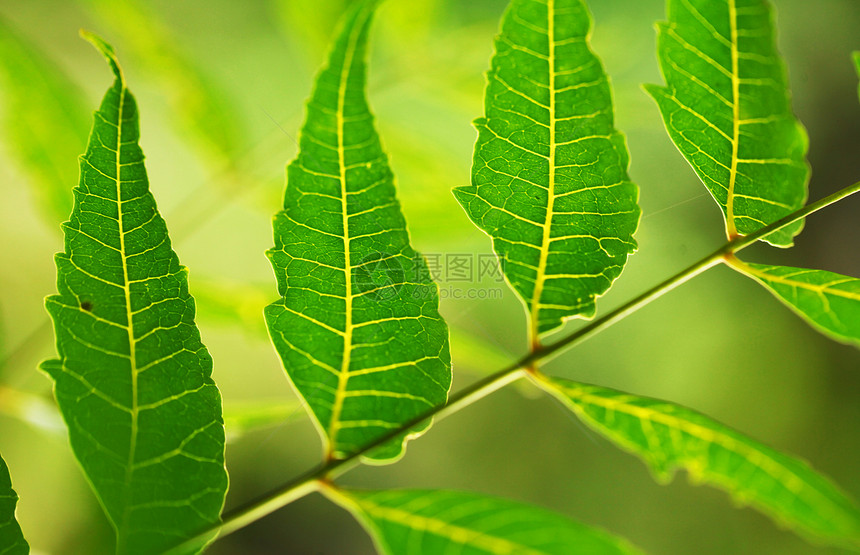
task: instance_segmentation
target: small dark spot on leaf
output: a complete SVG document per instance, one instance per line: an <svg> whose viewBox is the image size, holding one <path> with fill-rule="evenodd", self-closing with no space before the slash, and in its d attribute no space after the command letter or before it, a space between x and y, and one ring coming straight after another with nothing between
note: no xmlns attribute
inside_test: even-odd
<svg viewBox="0 0 860 555"><path fill-rule="evenodd" d="M83 310L87 311L91 311L92 309L92 303L89 301L83 301L80 306Z"/></svg>

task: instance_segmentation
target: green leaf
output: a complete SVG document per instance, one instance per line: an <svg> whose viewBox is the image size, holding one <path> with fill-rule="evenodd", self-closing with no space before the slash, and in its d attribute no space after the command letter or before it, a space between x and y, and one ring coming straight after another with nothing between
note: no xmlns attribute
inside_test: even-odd
<svg viewBox="0 0 860 555"><path fill-rule="evenodd" d="M268 252L282 297L264 311L272 339L296 390L305 398L325 440L327 457L342 458L446 401L451 377L447 326L438 313L438 293L423 256L412 250L385 153L382 149L365 96L365 64L368 30L377 1L359 1L346 17L335 42L327 67L319 74L302 133L298 158L290 164L283 209L274 220L275 247ZM378 461L400 456L406 438L420 431L415 429L369 455Z"/></svg>
<svg viewBox="0 0 860 555"><path fill-rule="evenodd" d="M70 192L77 178L78 169L75 161L85 147L89 110L78 87L33 42L16 32L8 22L0 18L0 79L3 83L2 94L6 140L5 144L27 174L43 213L52 226L67 219L72 210L72 196Z"/></svg>
<svg viewBox="0 0 860 555"><path fill-rule="evenodd" d="M0 457L0 552L4 555L25 555L29 553L29 546L23 536L21 529L15 517L15 513L18 497L12 486L11 479L8 468L4 460Z"/></svg>
<svg viewBox="0 0 860 555"><path fill-rule="evenodd" d="M625 541L547 510L518 502L466 492L435 490L344 491L327 488L324 493L353 514L373 538L379 552L385 555L429 555L455 553L462 555L500 554L533 555L605 554L632 555L641 553Z"/></svg>
<svg viewBox="0 0 860 555"><path fill-rule="evenodd" d="M675 144L695 170L724 213L728 238L751 233L803 206L807 196L808 166L805 160L808 144L806 133L791 111L785 67L776 49L771 9L765 0L668 0L668 22L658 23L658 58L667 87L648 85L646 89L658 104L668 132ZM764 240L776 246L791 246L793 237L802 229L802 221L768 235Z"/></svg>
<svg viewBox="0 0 860 555"><path fill-rule="evenodd" d="M642 458L653 470L659 482L670 481L676 468L687 469L692 481L706 483L727 491L739 504L748 504L767 514L779 523L810 536L848 547L860 548L860 510L833 483L800 460L775 451L699 413L672 403L637 396L605 388L542 376L537 382L577 415L582 421L620 447Z"/></svg>
<svg viewBox="0 0 860 555"><path fill-rule="evenodd" d="M818 330L835 339L860 345L860 279L820 270L746 263L735 258L729 262L733 268L757 281L787 306Z"/></svg>
<svg viewBox="0 0 860 555"><path fill-rule="evenodd" d="M128 89L113 49L96 36L84 35L106 58L116 78L96 114L88 148L81 160L81 176L70 222L64 225L66 251L56 256L59 295L49 297L45 304L54 322L59 359L45 362L42 367L55 381L55 395L68 428L72 447L117 533L119 554L152 553L218 521L227 486L220 394L211 378L212 361L194 324L195 306L187 288L187 272L171 249L166 227L149 189L140 146L137 104Z"/></svg>
<svg viewBox="0 0 860 555"><path fill-rule="evenodd" d="M475 121L479 134L475 148L471 185L454 189L455 195L474 223L492 237L494 248L502 260L505 276L526 305L530 318L532 337L555 329L572 316L590 318L596 313L595 298L608 290L637 246L632 237L639 222L638 189L627 176L628 156L623 135L614 128L610 85L601 64L587 44L592 20L582 0L513 0L502 20L501 34L497 37L485 95L485 116Z"/></svg>

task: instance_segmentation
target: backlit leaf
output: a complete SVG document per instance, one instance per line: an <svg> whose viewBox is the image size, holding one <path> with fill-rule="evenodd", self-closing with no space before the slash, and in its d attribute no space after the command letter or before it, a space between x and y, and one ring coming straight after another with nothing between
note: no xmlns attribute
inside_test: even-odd
<svg viewBox="0 0 860 555"><path fill-rule="evenodd" d="M637 246L632 236L638 225L640 211L637 204L638 189L627 177L628 156L623 135L613 128L613 110L609 81L598 58L591 51L587 42L592 21L583 0L513 0L503 18L501 32L497 38L485 95L485 116L475 121L479 134L474 153L471 185L454 189L455 195L474 223L491 236L509 282L527 305L533 337L560 326L564 319L575 316L590 318L595 314L595 298L606 291L621 272L628 256Z"/></svg>
<svg viewBox="0 0 860 555"><path fill-rule="evenodd" d="M69 430L71 446L117 532L119 554L152 553L218 521L227 486L220 394L211 378L212 362L194 323L195 305L187 290L187 272L171 248L165 224L150 193L139 138L138 112L112 48L95 36L86 37L105 56L116 78L97 111L87 151L81 158L81 176L70 222L64 225L66 251L56 256L59 295L49 297L45 304L54 322L59 358L42 365L55 381L55 395Z"/></svg>
<svg viewBox="0 0 860 555"><path fill-rule="evenodd" d="M575 413L582 421L620 447L642 458L651 468L659 481L669 481L677 468L687 469L692 481L706 483L727 491L737 502L755 507L781 523L804 534L848 547L860 548L860 510L831 481L817 473L801 460L782 454L696 412L672 403L637 396L601 387L552 378L541 378L538 383Z"/></svg>
<svg viewBox="0 0 860 555"><path fill-rule="evenodd" d="M9 23L0 18L0 81L3 85L0 94L6 138L4 144L15 157L29 178L40 206L52 226L68 219L72 208L72 196L70 192L77 178L78 170L76 160L85 147L89 110L78 87L37 46L14 30Z"/></svg>
<svg viewBox="0 0 860 555"><path fill-rule="evenodd" d="M732 267L761 283L782 302L818 330L839 340L860 345L860 279L820 270L746 263L736 259L731 262Z"/></svg>
<svg viewBox="0 0 860 555"><path fill-rule="evenodd" d="M350 511L358 519L373 538L379 552L385 555L430 555L456 553L460 555L564 555L577 554L600 555L631 555L641 553L625 541L542 508L500 498L464 492L437 490L394 490L382 491L328 490L329 496Z"/></svg>
<svg viewBox="0 0 860 555"><path fill-rule="evenodd" d="M808 167L805 160L808 144L806 133L792 113L784 64L776 49L771 9L766 0L668 0L668 22L658 23L658 58L667 86L647 85L646 89L657 102L669 134L678 148L695 170L724 212L728 237L749 234L803 206L807 196ZM802 221L766 236L765 241L777 246L791 246L793 237L802 229Z"/></svg>
<svg viewBox="0 0 860 555"><path fill-rule="evenodd" d="M0 457L0 552L4 555L27 555L29 551L29 546L24 537L15 516L15 510L18 499L16 492L12 489L11 479L8 468L4 460Z"/></svg>
<svg viewBox="0 0 860 555"><path fill-rule="evenodd" d="M445 402L451 379L447 326L438 313L438 292L423 257L412 249L396 196L393 178L374 126L365 95L365 61L368 30L377 1L359 1L346 17L335 42L327 67L319 74L302 132L298 157L289 167L283 210L277 214L274 224L275 246L269 253L282 298L264 311L272 339L295 388L305 398L326 442L327 457L344 457L430 409ZM370 455L378 460L400 456L403 441L393 441Z"/></svg>

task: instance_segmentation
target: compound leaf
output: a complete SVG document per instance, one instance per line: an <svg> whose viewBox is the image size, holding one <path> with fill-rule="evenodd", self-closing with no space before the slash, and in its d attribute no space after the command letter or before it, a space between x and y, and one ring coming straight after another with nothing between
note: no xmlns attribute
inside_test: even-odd
<svg viewBox="0 0 860 555"><path fill-rule="evenodd" d="M327 495L352 513L362 524L374 540L379 552L385 555L429 555L453 553L464 555L565 555L576 553L595 555L632 555L641 553L625 541L542 508L500 498L458 491L431 490L348 491L327 489Z"/></svg>
<svg viewBox="0 0 860 555"><path fill-rule="evenodd" d="M699 413L672 403L637 396L605 388L559 379L541 377L539 384L574 412L582 421L620 447L640 457L650 466L659 481L669 481L677 468L686 469L692 480L709 484L729 492L737 502L750 505L767 514L783 525L793 528L806 535L848 547L860 548L860 510L831 481L814 471L807 463L769 448Z"/></svg>
<svg viewBox="0 0 860 555"><path fill-rule="evenodd" d="M187 287L187 272L171 248L165 224L148 189L143 153L138 145L139 127L136 103L128 89L113 49L96 36L84 35L107 59L116 78L97 111L87 151L81 158L81 175L70 223L64 224L65 252L56 255L59 294L48 298L45 305L54 322L59 359L45 362L42 367L55 381L55 395L68 429L72 448L117 532L119 554L152 553L218 521L227 486L224 458L225 443L220 394L211 378L212 362L194 323L195 306Z"/></svg>
<svg viewBox="0 0 860 555"><path fill-rule="evenodd" d="M272 340L297 391L305 398L325 440L328 458L345 457L445 401L451 380L448 330L438 311L438 292L423 257L412 249L386 157L382 149L365 96L365 64L368 30L377 1L359 1L347 16L336 38L327 67L319 74L302 132L298 158L290 164L283 210L276 215L274 225L275 247L268 252L282 297L264 311ZM378 461L400 456L406 437L420 431L414 429L369 455Z"/></svg>
<svg viewBox="0 0 860 555"><path fill-rule="evenodd" d="M0 19L0 77L3 83L4 117L3 122L8 140L4 142L27 174L42 211L52 226L69 218L72 207L71 189L77 177L76 157L85 149L89 110L78 87L31 41L14 30L9 22Z"/></svg>
<svg viewBox="0 0 860 555"><path fill-rule="evenodd" d="M24 537L15 516L15 510L18 499L16 492L12 489L11 479L8 468L4 460L0 457L0 552L4 555L27 555L29 551L29 546Z"/></svg>
<svg viewBox="0 0 860 555"><path fill-rule="evenodd" d="M732 267L760 283L782 302L814 327L823 333L839 340L860 345L860 279L820 270L746 263L734 258L730 263Z"/></svg>
<svg viewBox="0 0 860 555"><path fill-rule="evenodd" d="M627 176L628 156L623 135L613 128L613 109L609 81L598 58L591 52L588 42L591 20L583 0L513 0L503 18L501 32L497 38L485 95L485 116L475 121L479 133L474 154L471 185L453 190L456 197L474 223L492 237L495 250L502 260L504 273L529 310L532 338L561 326L564 319L576 316L591 318L595 312L595 298L608 290L637 246L632 237L639 222L638 189Z"/></svg>
<svg viewBox="0 0 860 555"><path fill-rule="evenodd" d="M801 207L806 199L809 170L805 160L808 144L806 133L791 111L785 67L776 49L771 10L766 0L668 0L668 22L658 23L658 58L667 86L647 85L646 89L657 102L669 135L714 197L725 215L727 233L730 238L751 233ZM793 237L802 229L802 221L768 235L764 240L776 246L791 246Z"/></svg>

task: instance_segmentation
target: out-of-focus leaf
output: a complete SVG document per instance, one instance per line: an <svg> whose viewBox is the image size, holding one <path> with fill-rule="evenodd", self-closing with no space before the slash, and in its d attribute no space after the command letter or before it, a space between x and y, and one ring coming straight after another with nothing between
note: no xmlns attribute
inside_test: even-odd
<svg viewBox="0 0 860 555"><path fill-rule="evenodd" d="M650 466L659 481L669 481L677 468L687 469L693 481L709 484L729 492L737 502L750 505L772 517L776 521L805 535L847 547L860 548L860 513L856 505L829 480L798 459L782 454L696 412L672 403L637 396L605 388L560 379L543 377L537 382L574 412L582 421L620 447L640 457Z"/></svg>
<svg viewBox="0 0 860 555"><path fill-rule="evenodd" d="M200 318L210 318L220 321L239 325L243 331L267 338L266 326L262 315L263 310L270 300L271 295L267 288L257 286L202 279L195 279L192 286L199 311Z"/></svg>
<svg viewBox="0 0 860 555"><path fill-rule="evenodd" d="M347 456L446 400L451 378L447 327L438 312L438 293L423 256L412 250L385 153L382 149L365 96L365 62L368 31L377 0L358 2L348 14L337 36L327 67L320 73L308 107L298 158L290 164L283 208L274 221L275 247L268 252L282 297L264 311L272 340L296 389L305 398L325 440L328 458ZM375 460L396 459L403 451L405 440L421 431L416 428L368 455Z"/></svg>
<svg viewBox="0 0 860 555"><path fill-rule="evenodd" d="M78 170L76 160L85 147L89 110L77 85L70 79L32 42L13 29L10 23L0 19L0 80L4 85L0 91L4 114L3 121L6 137L5 144L27 175L46 218L52 226L69 218L72 206L71 190L77 178Z"/></svg>
<svg viewBox="0 0 860 555"><path fill-rule="evenodd" d="M242 143L242 131L239 117L227 94L208 75L181 53L181 42L164 24L155 13L151 4L137 0L124 0L120 3L109 0L82 0L92 7L95 14L119 36L123 37L132 53L149 72L161 79L171 104L172 110L184 127L209 155L214 155L216 163L233 165Z"/></svg>
<svg viewBox="0 0 860 555"><path fill-rule="evenodd" d="M734 259L729 265L760 283L782 302L818 330L836 339L860 345L860 279L820 270L747 263Z"/></svg>
<svg viewBox="0 0 860 555"><path fill-rule="evenodd" d="M66 434L66 429L61 416L54 403L41 396L35 394L0 386L0 413L15 418L49 434L62 436Z"/></svg>
<svg viewBox="0 0 860 555"><path fill-rule="evenodd" d="M497 38L485 95L485 117L475 121L479 134L474 153L471 185L453 191L473 222L492 237L494 248L503 261L504 274L525 303L529 313L533 338L560 326L563 320L574 316L589 318L596 312L595 298L607 291L636 247L633 235L639 223L638 188L627 177L628 156L624 136L613 127L613 109L609 81L598 58L591 51L587 42L592 21L582 0L513 0L503 18L501 34Z"/></svg>
<svg viewBox="0 0 860 555"><path fill-rule="evenodd" d="M12 489L11 479L8 468L4 460L0 457L0 552L4 555L27 555L30 551L29 546L24 537L15 516L15 510L18 499L16 492Z"/></svg>
<svg viewBox="0 0 860 555"><path fill-rule="evenodd" d="M71 446L117 532L118 554L150 554L218 521L227 487L224 453L225 446L220 394L211 378L212 362L194 323L195 305L187 290L187 272L171 248L166 228L148 186L143 153L138 145L139 125L136 103L128 89L112 48L97 37L85 35L106 58L116 78L96 115L87 151L81 159L81 176L70 222L64 225L66 251L56 256L59 295L50 296L45 303L54 323L59 359L46 361L42 367L55 381L55 395L68 428Z"/></svg>
<svg viewBox="0 0 860 555"><path fill-rule="evenodd" d="M306 53L309 59L316 60L325 53L331 38L331 31L349 6L354 0L329 0L325 2L317 2L313 0L270 0L270 8L276 15L284 30L285 38L291 41L300 52Z"/></svg>
<svg viewBox="0 0 860 555"><path fill-rule="evenodd" d="M808 166L805 160L808 144L805 131L792 112L784 64L776 49L771 8L766 0L668 0L668 22L658 23L658 58L667 87L648 85L646 89L658 104L669 135L714 197L725 215L727 233L730 238L751 233L803 206L807 196ZM802 229L802 221L768 235L764 240L776 246L791 246L793 237Z"/></svg>
<svg viewBox="0 0 860 555"><path fill-rule="evenodd" d="M577 554L600 555L632 555L642 553L625 541L545 509L500 498L464 492L437 490L409 490L363 491L326 489L330 498L351 512L371 535L380 553L386 555L442 555L452 553L463 555L564 555Z"/></svg>
<svg viewBox="0 0 860 555"><path fill-rule="evenodd" d="M452 323L450 329L452 352L459 372L463 367L484 373L509 365L514 356L510 354L506 356L505 352L489 340L470 330Z"/></svg>
<svg viewBox="0 0 860 555"><path fill-rule="evenodd" d="M860 51L853 53L853 57L858 77L860 77ZM860 97L860 85L858 85L858 97Z"/></svg>
<svg viewBox="0 0 860 555"><path fill-rule="evenodd" d="M279 400L275 401L258 401L228 404L224 408L224 420L227 436L227 441L233 441L250 432L285 424L290 421L296 416L302 414L301 407L297 400L291 401Z"/></svg>

